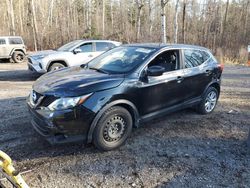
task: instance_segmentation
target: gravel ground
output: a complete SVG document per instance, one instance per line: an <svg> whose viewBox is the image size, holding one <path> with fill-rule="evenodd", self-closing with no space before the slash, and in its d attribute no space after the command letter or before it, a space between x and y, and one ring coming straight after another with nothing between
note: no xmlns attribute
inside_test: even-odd
<svg viewBox="0 0 250 188"><path fill-rule="evenodd" d="M134 131L124 146L117 150L108 152L100 152L91 145L87 146L76 144L57 146L51 146L31 129L30 118L26 107L25 100L33 83L38 76L27 71L26 63L18 64L0 63L0 149L8 153L15 161L16 166L21 171L32 170L23 175L30 187L44 187L48 188L67 187L183 187L250 187L250 153L245 144L250 123L250 68L241 66L226 66L223 75L222 90L218 105L212 114L204 116L199 115L190 108L147 123Z"/></svg>

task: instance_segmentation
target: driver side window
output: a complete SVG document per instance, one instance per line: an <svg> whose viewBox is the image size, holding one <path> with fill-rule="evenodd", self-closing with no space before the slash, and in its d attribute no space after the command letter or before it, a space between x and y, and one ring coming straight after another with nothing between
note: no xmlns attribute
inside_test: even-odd
<svg viewBox="0 0 250 188"><path fill-rule="evenodd" d="M92 48L92 43L84 43L86 44L81 44L83 45L79 46L79 50L80 48L82 53L87 52L92 52L93 51Z"/></svg>
<svg viewBox="0 0 250 188"><path fill-rule="evenodd" d="M180 69L179 52L179 50L168 50L164 52L163 52L157 56L149 63L148 67L155 66L160 66L164 68L166 73L167 72L178 70Z"/></svg>

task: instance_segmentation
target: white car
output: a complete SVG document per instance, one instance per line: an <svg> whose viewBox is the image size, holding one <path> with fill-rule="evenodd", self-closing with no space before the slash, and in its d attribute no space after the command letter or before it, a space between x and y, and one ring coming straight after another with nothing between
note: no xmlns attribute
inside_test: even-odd
<svg viewBox="0 0 250 188"><path fill-rule="evenodd" d="M55 50L40 51L36 53L32 54L28 57L28 66L29 70L34 71L40 73L44 73L55 70L65 67L69 67L84 64L108 50L122 44L119 42L107 40L76 40L71 42L70 42Z"/></svg>
<svg viewBox="0 0 250 188"><path fill-rule="evenodd" d="M19 36L0 36L0 59L10 59L14 62L16 63L20 63L24 62L26 55L26 47L24 44L23 39Z"/></svg>

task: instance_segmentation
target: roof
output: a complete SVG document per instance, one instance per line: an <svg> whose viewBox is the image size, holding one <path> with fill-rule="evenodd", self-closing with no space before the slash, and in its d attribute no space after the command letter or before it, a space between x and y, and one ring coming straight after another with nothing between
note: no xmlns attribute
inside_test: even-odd
<svg viewBox="0 0 250 188"><path fill-rule="evenodd" d="M168 47L171 48L194 48L204 50L204 49L207 50L207 48L200 46L196 45L180 44L176 44L172 43L174 44L160 43L135 43L133 44L126 44L123 46L130 46L141 47L152 48L159 49Z"/></svg>
<svg viewBox="0 0 250 188"><path fill-rule="evenodd" d="M77 39L79 40L74 40L70 42L76 41L83 42L108 42L117 43L121 43L121 42L109 40L99 40L85 39Z"/></svg>

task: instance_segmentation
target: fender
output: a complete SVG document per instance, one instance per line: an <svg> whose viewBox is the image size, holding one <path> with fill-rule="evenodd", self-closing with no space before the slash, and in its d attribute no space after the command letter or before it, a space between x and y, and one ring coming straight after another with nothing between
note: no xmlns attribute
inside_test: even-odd
<svg viewBox="0 0 250 188"><path fill-rule="evenodd" d="M104 112L111 107L116 105L123 104L129 105L133 110L134 121L134 125L137 127L138 127L139 121L139 114L137 109L135 105L131 102L125 99L119 99L114 101L113 101L105 105L98 113L92 122L88 132L87 141L87 143L91 143L92 141L92 137L93 133L98 121Z"/></svg>

